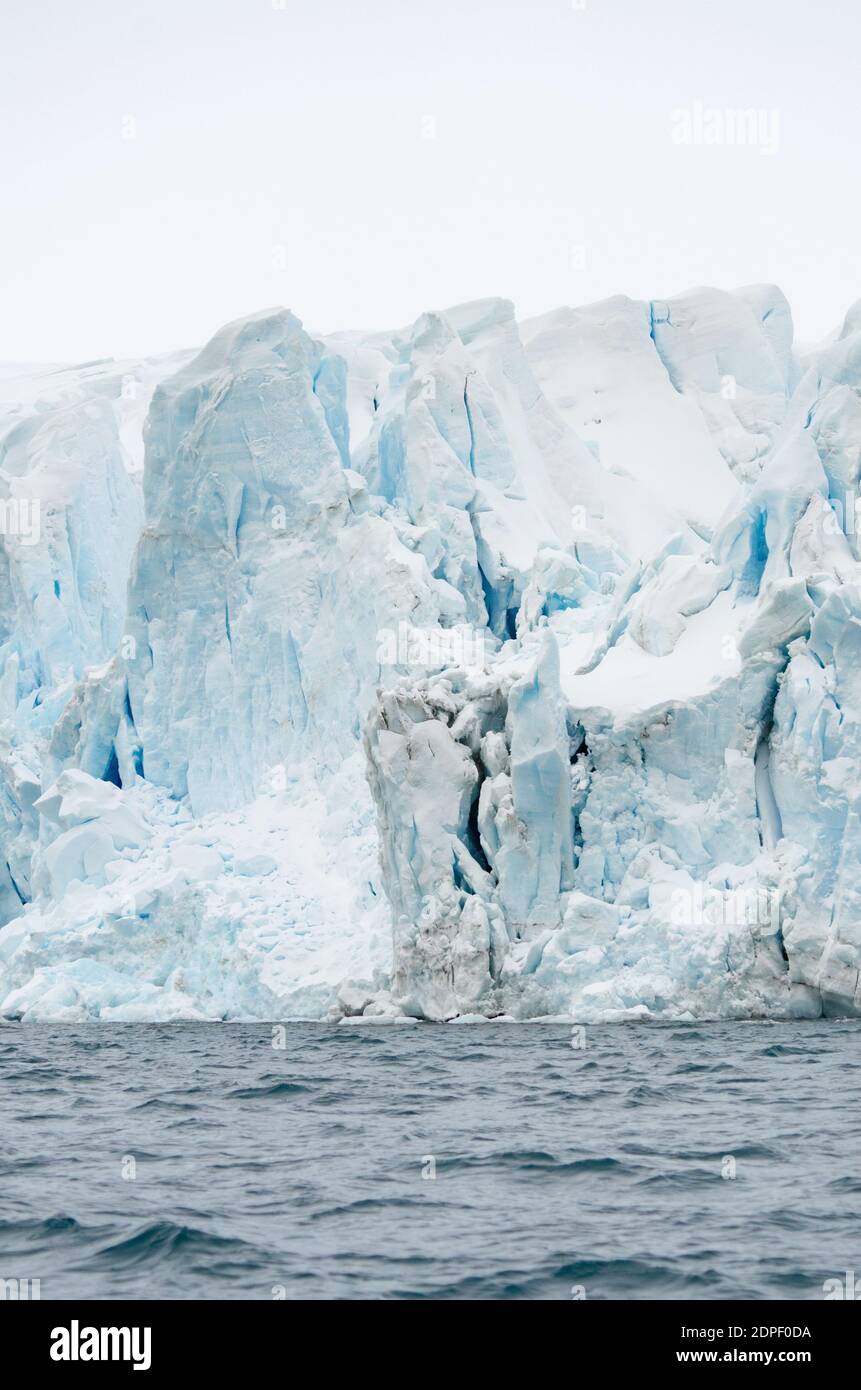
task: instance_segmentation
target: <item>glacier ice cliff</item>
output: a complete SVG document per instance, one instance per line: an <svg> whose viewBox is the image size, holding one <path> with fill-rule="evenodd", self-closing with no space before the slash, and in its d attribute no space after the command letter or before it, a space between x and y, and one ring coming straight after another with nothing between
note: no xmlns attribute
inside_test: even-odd
<svg viewBox="0 0 861 1390"><path fill-rule="evenodd" d="M861 305L823 346L801 353L780 290L762 285L731 293L704 289L650 304L621 297L519 323L507 300L486 300L424 315L404 331L314 336L287 310L267 310L224 327L203 350L136 362L0 371L0 1015L31 1020L544 1017L596 1020L831 1016L861 1014Z"/></svg>

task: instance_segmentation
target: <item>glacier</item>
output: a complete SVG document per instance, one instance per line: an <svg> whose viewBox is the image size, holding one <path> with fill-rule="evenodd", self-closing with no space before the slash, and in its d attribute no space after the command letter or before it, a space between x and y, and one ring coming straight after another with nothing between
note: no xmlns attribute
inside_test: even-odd
<svg viewBox="0 0 861 1390"><path fill-rule="evenodd" d="M227 325L202 349L138 361L0 369L0 1017L36 1021L305 1020L378 1021L802 1018L861 1014L861 506L861 301L824 344L797 346L788 302L775 286L698 290L665 300L614 299L521 321L503 298L458 305L394 332L311 334L291 311L273 308Z"/></svg>

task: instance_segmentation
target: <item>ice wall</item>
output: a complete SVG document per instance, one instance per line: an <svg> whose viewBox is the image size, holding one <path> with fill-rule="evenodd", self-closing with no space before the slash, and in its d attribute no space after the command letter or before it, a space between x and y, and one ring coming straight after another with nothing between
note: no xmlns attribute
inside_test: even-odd
<svg viewBox="0 0 861 1390"><path fill-rule="evenodd" d="M642 303L620 298L518 324L507 300L487 300L425 315L404 331L314 339L287 310L265 311L227 326L200 352L143 364L95 364L4 384L0 432L0 881L0 1010L14 1017L453 1017L464 1014L593 1018L799 1016L861 1009L857 681L861 602L856 504L861 463L861 314L856 307L827 349L799 360L785 298L768 286ZM39 499L40 536L22 529L30 499ZM144 473L137 433L146 411Z"/></svg>

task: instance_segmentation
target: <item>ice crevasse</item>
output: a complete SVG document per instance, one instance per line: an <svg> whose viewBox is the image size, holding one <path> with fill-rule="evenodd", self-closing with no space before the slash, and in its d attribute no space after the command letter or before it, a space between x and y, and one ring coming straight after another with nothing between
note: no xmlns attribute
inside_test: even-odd
<svg viewBox="0 0 861 1390"><path fill-rule="evenodd" d="M518 323L510 302L490 299L424 315L404 331L314 336L287 310L264 311L224 327L203 350L142 361L0 371L0 1017L29 1020L570 1018L576 1020L809 1017L861 1014L861 507L861 307L820 347L797 349L788 304L774 286L699 291L664 301L611 300Z"/></svg>

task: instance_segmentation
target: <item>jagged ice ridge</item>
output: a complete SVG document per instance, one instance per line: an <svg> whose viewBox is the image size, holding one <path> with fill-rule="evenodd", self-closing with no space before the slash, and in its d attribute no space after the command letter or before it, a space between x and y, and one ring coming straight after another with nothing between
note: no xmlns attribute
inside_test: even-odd
<svg viewBox="0 0 861 1390"><path fill-rule="evenodd" d="M621 297L519 323L508 301L487 300L425 315L403 332L311 336L289 311L263 312L224 327L199 354L0 372L0 1016L33 1020L573 1018L579 1020L853 1016L861 1012L861 568L855 509L861 471L861 302L827 343L805 353L794 347L790 307L775 287L701 291L650 304Z"/></svg>

